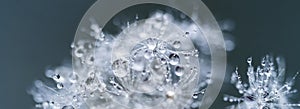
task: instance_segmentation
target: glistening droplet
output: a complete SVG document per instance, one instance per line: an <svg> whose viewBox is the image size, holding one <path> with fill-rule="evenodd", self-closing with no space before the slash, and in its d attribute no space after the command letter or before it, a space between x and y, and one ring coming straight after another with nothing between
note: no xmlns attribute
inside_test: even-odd
<svg viewBox="0 0 300 109"><path fill-rule="evenodd" d="M175 75L180 76L182 76L184 73L184 67L180 66L176 66L175 69Z"/></svg>
<svg viewBox="0 0 300 109"><path fill-rule="evenodd" d="M174 41L173 43L173 47L178 49L179 48L181 47L181 42L179 41Z"/></svg>
<svg viewBox="0 0 300 109"><path fill-rule="evenodd" d="M62 89L64 87L62 83L57 83L57 87L58 89Z"/></svg>
<svg viewBox="0 0 300 109"><path fill-rule="evenodd" d="M173 53L173 55L172 53L169 57L170 61L169 61L171 65L175 65L179 64L180 60L180 57L178 55Z"/></svg>

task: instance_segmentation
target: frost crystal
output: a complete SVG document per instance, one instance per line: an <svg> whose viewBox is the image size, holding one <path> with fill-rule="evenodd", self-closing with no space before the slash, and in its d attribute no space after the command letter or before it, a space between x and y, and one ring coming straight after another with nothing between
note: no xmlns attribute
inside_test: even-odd
<svg viewBox="0 0 300 109"><path fill-rule="evenodd" d="M276 58L276 63L273 62L273 57L267 56L262 59L260 66L255 69L252 65L252 59L251 57L246 60L249 65L247 73L248 79L248 83L243 83L240 75L237 70L232 73L231 79L231 83L235 85L235 86L238 91L242 96L240 97L225 95L224 101L239 103L237 105L229 106L229 108L236 109L236 108L241 109L291 109L295 107L300 107L300 104L295 104L289 103L289 99L290 95L292 95L298 91L292 88L295 79L298 74L297 72L294 77L290 79L285 80L285 65L281 58Z"/></svg>
<svg viewBox="0 0 300 109"><path fill-rule="evenodd" d="M36 108L53 109L108 109L125 109L129 108L142 109L172 109L197 108L199 105L206 86L210 83L209 75L200 72L209 72L209 62L203 51L209 51L204 39L198 38L202 35L200 31L197 31L195 25L188 23L176 23L169 14L157 13L148 19L135 22L124 27L122 32L116 36L102 33L102 28L93 21L89 29L83 29L87 34L84 39L76 40L71 46L73 49L73 67L64 65L55 69L51 69L46 72L46 76L53 79L56 84L55 87L40 81L35 81L35 86L29 93L33 95L34 99L37 103ZM193 42L198 42L200 48L195 48Z"/></svg>

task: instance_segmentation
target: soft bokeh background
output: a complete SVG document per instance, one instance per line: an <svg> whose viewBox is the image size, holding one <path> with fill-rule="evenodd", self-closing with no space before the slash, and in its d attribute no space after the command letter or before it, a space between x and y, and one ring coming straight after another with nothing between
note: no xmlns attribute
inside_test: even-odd
<svg viewBox="0 0 300 109"><path fill-rule="evenodd" d="M64 60L70 60L70 45L73 39L77 27L86 10L96 1L94 0L5 0L1 0L0 3L0 64L0 109L25 109L32 108L34 104L32 98L26 92L34 80L44 78L44 71L47 67L58 66ZM202 0L210 9L218 21L229 19L235 22L235 29L231 33L236 43L236 49L228 54L228 61L231 66L238 66L240 71L244 72L247 66L246 59L251 55L254 59L257 65L261 57L266 54L271 53L276 56L281 56L285 57L287 64L287 71L289 76L300 70L300 35L299 30L300 20L300 1L294 0L287 1L277 0L250 0L246 1L234 0ZM231 94L235 92L234 88L225 82L222 92ZM222 101L220 94L220 99L216 102L212 108L221 108L229 104ZM300 83L296 84L299 90Z"/></svg>

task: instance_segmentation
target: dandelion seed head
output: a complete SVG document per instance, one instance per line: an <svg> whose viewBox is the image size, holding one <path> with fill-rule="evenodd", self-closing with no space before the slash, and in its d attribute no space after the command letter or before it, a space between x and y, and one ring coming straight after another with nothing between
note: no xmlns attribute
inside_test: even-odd
<svg viewBox="0 0 300 109"><path fill-rule="evenodd" d="M240 97L231 96L226 94L223 99L225 101L238 103L229 107L234 109L234 107L244 109L244 108L251 109L253 108L266 109L280 108L289 109L299 106L299 104L290 103L289 96L294 94L296 92L292 87L298 73L291 79L284 80L284 76L285 70L283 60L282 62L280 58L276 58L276 63L272 57L268 55L263 58L261 62L261 66L255 69L252 63L252 57L248 58L247 62L249 65L247 72L248 80L247 82L243 82L239 72L237 70L232 74L231 79L231 84L234 84L236 88L241 95Z"/></svg>
<svg viewBox="0 0 300 109"><path fill-rule="evenodd" d="M204 51L209 51L207 46L201 38L196 40L202 42L196 44L202 44L198 50L193 42L196 42L190 38L202 35L200 31L194 31L196 25L192 24L184 24L174 21L171 15L162 13L158 13L147 19L129 23L125 26L120 34L116 35L112 35L103 33L101 28L93 19L89 28L81 30L86 34L83 39L75 41L71 46L73 48L72 52L73 58L73 68L69 65L65 65L52 69L46 70L46 77L51 78L56 85L52 86L40 81L36 81L35 85L29 92L37 103L36 108L55 109L81 109L90 108L94 109L101 108L110 109L143 108L147 109L158 108L172 108L176 109L185 108L195 108L199 105L206 88L211 82L209 74L202 72L209 72L209 63L207 63ZM92 44L90 40L94 40Z"/></svg>

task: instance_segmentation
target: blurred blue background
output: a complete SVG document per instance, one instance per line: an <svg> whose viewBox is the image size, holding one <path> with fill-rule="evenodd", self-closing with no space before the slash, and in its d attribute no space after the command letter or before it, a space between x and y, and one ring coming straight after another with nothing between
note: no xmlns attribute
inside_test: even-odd
<svg viewBox="0 0 300 109"><path fill-rule="evenodd" d="M25 0L0 0L0 7L0 67L1 71L0 82L0 109L27 109L35 106L31 96L26 93L26 91L36 79L43 79L45 69L50 66L58 66L62 61L71 59L70 52L71 50L70 45L73 40L78 25L86 10L97 0ZM203 0L218 20L230 19L235 22L235 29L229 34L232 34L236 43L236 49L228 54L228 62L233 66L239 66L241 73L247 69L246 59L251 56L254 58L255 65L259 63L260 58L266 54L270 53L276 56L281 56L285 57L287 64L287 69L288 75L292 75L296 72L300 70L300 42L300 35L299 31L300 19L300 1L294 0L285 1L279 0L250 0L246 1L234 0ZM229 104L219 99L212 108L220 108ZM234 88L226 83L224 83L223 92L231 92ZM296 84L298 89L300 84Z"/></svg>

